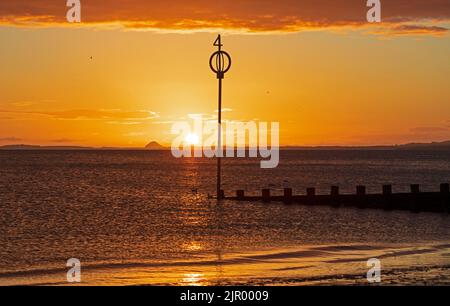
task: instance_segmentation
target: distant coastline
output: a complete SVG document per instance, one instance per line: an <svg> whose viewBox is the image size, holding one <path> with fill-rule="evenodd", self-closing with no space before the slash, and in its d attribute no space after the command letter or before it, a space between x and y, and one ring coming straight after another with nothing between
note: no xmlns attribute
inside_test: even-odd
<svg viewBox="0 0 450 306"><path fill-rule="evenodd" d="M163 147L156 149L149 148L143 147L144 148L136 147L100 147L78 146L51 146L29 145L22 144L20 145L10 145L0 146L0 150L7 151L31 151L36 150L36 151L40 150L44 151L45 150L51 150L55 151L62 150L60 151L67 150L73 151L92 150L99 150L99 151L103 150L107 151L108 150L122 150L124 151L129 150L154 151L158 151L171 150L167 147Z"/></svg>
<svg viewBox="0 0 450 306"><path fill-rule="evenodd" d="M421 143L411 143L399 145L389 145L367 146L281 146L280 150L441 150L450 151L450 141L445 141L443 142ZM13 151L50 150L71 150L75 151L88 150L120 150L161 151L170 150L170 147L163 146L154 141L143 147L100 147L78 146L46 146L22 144L8 145L0 146L0 150L6 151L8 150Z"/></svg>

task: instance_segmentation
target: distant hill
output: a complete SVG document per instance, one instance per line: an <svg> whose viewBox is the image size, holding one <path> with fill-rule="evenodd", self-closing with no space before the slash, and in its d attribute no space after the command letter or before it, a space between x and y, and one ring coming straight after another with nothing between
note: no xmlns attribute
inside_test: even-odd
<svg viewBox="0 0 450 306"><path fill-rule="evenodd" d="M47 146L31 145L19 144L17 145L10 145L0 146L0 150L89 150L96 149L92 147L74 146Z"/></svg>
<svg viewBox="0 0 450 306"><path fill-rule="evenodd" d="M442 142L422 143L412 143L400 145L373 146L315 146L306 147L308 146L299 147L301 146L289 147L284 147L281 149L296 150L450 150L450 141L446 141Z"/></svg>
<svg viewBox="0 0 450 306"><path fill-rule="evenodd" d="M152 141L143 148L135 147L99 147L77 146L50 146L30 145L22 144L8 145L0 146L0 150L21 150L25 151L34 150L105 150L103 151L112 150L166 150L167 148L154 141Z"/></svg>
<svg viewBox="0 0 450 306"><path fill-rule="evenodd" d="M450 151L450 141L446 141L442 142L422 143L411 143L402 145L382 146L308 146L291 146L279 147L283 150L439 150ZM72 146L45 146L21 144L0 146L0 150L167 150L171 149L161 145L157 141L152 141L143 148L135 147L137 148L115 147L104 147L98 148L94 147Z"/></svg>
<svg viewBox="0 0 450 306"><path fill-rule="evenodd" d="M442 142L422 143L412 143L403 145L398 147L398 149L430 149L445 150L450 149L450 141L446 141Z"/></svg>
<svg viewBox="0 0 450 306"><path fill-rule="evenodd" d="M148 150L164 150L167 148L161 145L158 142L154 141L153 141L151 142L145 146L145 149Z"/></svg>

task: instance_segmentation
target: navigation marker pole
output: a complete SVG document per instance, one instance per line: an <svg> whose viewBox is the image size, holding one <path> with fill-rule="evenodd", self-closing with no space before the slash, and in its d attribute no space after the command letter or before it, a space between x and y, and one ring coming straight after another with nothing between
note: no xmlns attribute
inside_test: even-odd
<svg viewBox="0 0 450 306"><path fill-rule="evenodd" d="M221 35L219 34L213 45L218 47L218 51L213 54L210 59L210 67L213 72L216 73L219 82L218 91L218 140L216 149L217 163L217 188L216 193L218 201L223 198L223 194L221 192L221 159L223 154L222 143L222 131L221 127L222 119L222 81L226 72L228 72L231 67L231 63L232 63L230 55L226 52L221 50L222 46Z"/></svg>

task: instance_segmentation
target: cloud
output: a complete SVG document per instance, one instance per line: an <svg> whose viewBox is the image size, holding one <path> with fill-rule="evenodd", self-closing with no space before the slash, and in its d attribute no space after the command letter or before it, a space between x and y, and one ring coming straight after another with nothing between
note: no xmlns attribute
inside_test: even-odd
<svg viewBox="0 0 450 306"><path fill-rule="evenodd" d="M448 140L450 136L450 127L442 126L427 126L423 127L418 127L410 129L410 133L414 136L414 139L425 139L444 140Z"/></svg>
<svg viewBox="0 0 450 306"><path fill-rule="evenodd" d="M70 143L76 141L74 140L73 140L65 138L60 138L62 139L57 139L51 140L51 142L56 143Z"/></svg>
<svg viewBox="0 0 450 306"><path fill-rule="evenodd" d="M125 135L123 136L132 137L137 137L146 135L146 133L142 132L130 132L122 135Z"/></svg>
<svg viewBox="0 0 450 306"><path fill-rule="evenodd" d="M152 124L157 124L155 125L164 124L172 124L178 122L176 121L172 121L168 120L170 121L160 121L152 122Z"/></svg>
<svg viewBox="0 0 450 306"><path fill-rule="evenodd" d="M53 117L54 119L69 120L137 120L152 119L160 117L157 113L150 111L134 111L112 110L75 110L53 111L18 111L0 110L0 113L30 114L33 115L41 115Z"/></svg>
<svg viewBox="0 0 450 306"><path fill-rule="evenodd" d="M450 18L450 0L382 0L382 24L368 24L366 20L367 9L365 0L234 0L222 1L200 0L193 1L179 0L110 0L108 1L82 1L82 25L112 26L117 25L127 28L178 31L198 31L224 29L234 31L257 32L293 32L316 29L330 29L338 27L365 27L391 29L393 31L377 31L378 33L391 34L426 35L446 32L447 28L438 24L448 22ZM67 23L65 18L67 10L62 0L16 0L0 2L0 24L23 26L52 26L56 25L77 26Z"/></svg>
<svg viewBox="0 0 450 306"><path fill-rule="evenodd" d="M0 137L0 142L10 142L19 141L23 140L21 138L13 137Z"/></svg>
<svg viewBox="0 0 450 306"><path fill-rule="evenodd" d="M66 110L68 111L46 112L41 112L38 114L48 115L58 119L120 119L127 120L144 119L148 119L155 118L154 112L134 111L108 110Z"/></svg>
<svg viewBox="0 0 450 306"><path fill-rule="evenodd" d="M446 127L416 127L409 130L413 133L420 133L418 134L427 133L433 133L444 132L448 132L450 129Z"/></svg>
<svg viewBox="0 0 450 306"><path fill-rule="evenodd" d="M222 112L232 112L233 110L234 109L228 108L222 108ZM218 109L217 109L213 112L218 113Z"/></svg>
<svg viewBox="0 0 450 306"><path fill-rule="evenodd" d="M107 122L108 124L117 125L138 125L145 124L145 122L137 121L111 121Z"/></svg>
<svg viewBox="0 0 450 306"><path fill-rule="evenodd" d="M399 35L424 35L441 36L445 35L448 31L448 29L443 27L437 26L410 25L406 24L404 25L394 26L390 28L386 28L375 31L376 34Z"/></svg>

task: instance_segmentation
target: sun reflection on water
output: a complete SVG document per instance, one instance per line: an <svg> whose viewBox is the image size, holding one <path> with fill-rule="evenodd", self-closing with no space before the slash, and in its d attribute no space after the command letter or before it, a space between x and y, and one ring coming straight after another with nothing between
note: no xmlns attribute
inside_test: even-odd
<svg viewBox="0 0 450 306"><path fill-rule="evenodd" d="M198 273L186 273L188 274L184 274L184 276L181 282L183 284L181 285L194 286L200 286L204 284L207 279L204 276L204 274Z"/></svg>
<svg viewBox="0 0 450 306"><path fill-rule="evenodd" d="M182 248L185 250L190 251L199 251L203 249L203 247L201 243L195 241L191 241L193 242L190 242L183 244Z"/></svg>

